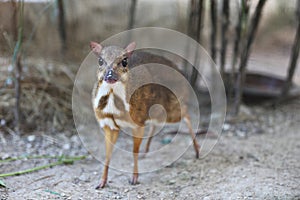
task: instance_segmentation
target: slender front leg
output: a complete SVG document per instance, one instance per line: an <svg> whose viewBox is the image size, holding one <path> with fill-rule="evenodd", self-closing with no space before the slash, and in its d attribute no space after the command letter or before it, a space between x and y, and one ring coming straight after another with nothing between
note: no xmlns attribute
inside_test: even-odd
<svg viewBox="0 0 300 200"><path fill-rule="evenodd" d="M140 127L132 130L133 134L133 150L134 162L133 177L131 183L133 185L134 185L138 183L138 157L140 145L142 141L144 133L144 127Z"/></svg>
<svg viewBox="0 0 300 200"><path fill-rule="evenodd" d="M113 150L113 148L117 140L119 132L119 130L112 130L108 127L106 126L102 129L104 129L105 135L106 154L105 164L103 172L102 177L100 184L95 188L97 189L102 188L106 185L108 174L109 165L111 157Z"/></svg>
<svg viewBox="0 0 300 200"><path fill-rule="evenodd" d="M149 151L150 146L153 136L155 132L155 126L153 125L150 126L150 132L149 130L150 134L149 137L147 141L145 152L146 155Z"/></svg>
<svg viewBox="0 0 300 200"><path fill-rule="evenodd" d="M193 131L190 119L190 116L187 114L185 114L184 119L188 127L190 135L191 135L193 141L194 149L196 154L196 158L199 158L199 150L200 146L197 141L194 131Z"/></svg>

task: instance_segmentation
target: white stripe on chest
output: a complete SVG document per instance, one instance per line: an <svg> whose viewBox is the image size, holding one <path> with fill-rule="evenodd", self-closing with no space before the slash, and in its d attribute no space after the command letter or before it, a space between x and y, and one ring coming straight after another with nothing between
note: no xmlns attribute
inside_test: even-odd
<svg viewBox="0 0 300 200"><path fill-rule="evenodd" d="M99 88L98 89L97 93L93 102L93 106L95 110L98 106L99 102L102 97L107 95L112 89L113 93L112 95L111 93L108 99L107 105L105 107L102 111L105 113L114 114L120 114L120 111L115 107L113 94L116 95L121 99L125 107L125 111L129 111L129 105L126 101L126 94L125 87L121 82L117 82L113 84L109 84L104 81L103 82Z"/></svg>
<svg viewBox="0 0 300 200"><path fill-rule="evenodd" d="M117 108L116 107L114 103L114 95L112 94L110 94L108 100L107 104L103 110L102 111L103 113L112 114L120 115L121 111Z"/></svg>

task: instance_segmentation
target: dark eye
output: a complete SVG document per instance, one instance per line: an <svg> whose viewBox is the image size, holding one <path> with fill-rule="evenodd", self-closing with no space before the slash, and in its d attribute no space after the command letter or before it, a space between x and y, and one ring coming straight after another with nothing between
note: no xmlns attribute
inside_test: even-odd
<svg viewBox="0 0 300 200"><path fill-rule="evenodd" d="M128 63L127 58L124 58L121 63L122 63L122 66L125 67L126 67Z"/></svg>
<svg viewBox="0 0 300 200"><path fill-rule="evenodd" d="M104 62L102 58L99 58L98 62L100 66L102 66Z"/></svg>

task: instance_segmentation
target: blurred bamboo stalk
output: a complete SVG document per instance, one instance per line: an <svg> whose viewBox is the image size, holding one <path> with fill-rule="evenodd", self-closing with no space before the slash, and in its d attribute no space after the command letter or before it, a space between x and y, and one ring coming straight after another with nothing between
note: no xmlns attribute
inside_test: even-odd
<svg viewBox="0 0 300 200"><path fill-rule="evenodd" d="M129 16L130 16L128 23L128 27L126 28L131 29L132 29L134 25L136 10L137 0L132 0L131 3Z"/></svg>
<svg viewBox="0 0 300 200"><path fill-rule="evenodd" d="M193 15L197 15L193 18L195 18L191 24L189 24L189 27L192 28L194 24L197 27L196 30L191 33L192 36L199 44L201 40L201 33L204 17L204 1L202 0L198 0L198 5L194 8L192 8L196 10L196 13ZM194 87L196 83L198 76L198 72L196 68L194 66L192 72L190 79L191 86ZM197 65L200 59L199 50L197 47L195 54L195 61L196 65ZM191 13L193 13L192 11ZM190 31L192 31L191 29Z"/></svg>
<svg viewBox="0 0 300 200"><path fill-rule="evenodd" d="M187 25L187 34L189 37L193 37L194 30L193 28L194 16L196 15L195 11L196 7L196 3L195 0L190 0L189 7L188 6L188 11L189 15ZM191 84L191 77L189 76L188 67L188 61L186 60L183 61L183 66L185 66L184 75L190 82ZM185 50L186 56L187 57L189 57L190 53L190 44L188 39L187 38Z"/></svg>
<svg viewBox="0 0 300 200"><path fill-rule="evenodd" d="M237 100L235 99L234 99L236 87L235 85L237 77L236 76L237 71L236 68L240 50L242 46L241 43L244 43L245 39L245 34L247 31L248 24L248 20L250 4L250 0L240 0L240 7L238 4L238 21L235 27L235 38L234 43L232 60L230 78L229 82L228 99L230 103L233 107L234 109ZM235 114L235 110L233 114Z"/></svg>
<svg viewBox="0 0 300 200"><path fill-rule="evenodd" d="M18 24L18 36L17 41L15 46L12 60L12 64L14 69L15 74L15 80L14 78L15 84L15 95L16 101L14 110L15 124L15 129L18 134L20 133L20 98L21 88L20 83L22 68L21 61L22 49L23 31L24 23L23 25L24 7L24 0L20 0L18 6L17 10L19 11Z"/></svg>
<svg viewBox="0 0 300 200"><path fill-rule="evenodd" d="M286 99L290 88L291 87L293 78L297 64L298 56L299 58L300 40L300 0L297 1L296 14L297 26L297 30L294 41L291 54L289 66L288 71L288 75L286 79L285 83L282 89L282 93L280 98L278 99L276 103L278 104L279 103L283 100Z"/></svg>
<svg viewBox="0 0 300 200"><path fill-rule="evenodd" d="M239 9L238 14L238 20L237 24L235 28L235 37L233 53L232 62L232 73L235 73L236 71L236 67L239 53L241 46L241 38L244 42L245 38L245 34L247 31L248 24L248 20L250 4L250 0L241 0L241 7L237 8Z"/></svg>
<svg viewBox="0 0 300 200"><path fill-rule="evenodd" d="M226 58L226 54L228 39L228 35L229 17L229 11L230 13L229 6L229 0L223 0L222 13L222 22L221 37L222 43L221 47L220 64L220 72L222 77L224 77L225 65Z"/></svg>
<svg viewBox="0 0 300 200"><path fill-rule="evenodd" d="M67 48L66 42L67 38L66 32L65 21L65 11L64 7L63 0L57 0L58 12L58 29L62 45L61 49L63 54L64 54Z"/></svg>
<svg viewBox="0 0 300 200"><path fill-rule="evenodd" d="M132 0L131 3L131 4L129 12L129 16L130 16L128 21L127 30L129 30L133 28L134 26L136 11L137 4L137 0ZM127 43L130 43L131 41L131 36L132 38L130 31L128 35Z"/></svg>
<svg viewBox="0 0 300 200"><path fill-rule="evenodd" d="M216 47L217 37L216 39L217 33L217 1L215 0L211 0L211 5L210 10L211 16L210 14L211 20L211 36L210 40L211 44L211 56L214 62L216 63Z"/></svg>
<svg viewBox="0 0 300 200"><path fill-rule="evenodd" d="M247 64L251 49L252 44L256 34L259 22L260 21L263 8L267 0L259 0L259 1L255 10L253 18L252 18L249 26L249 30L247 36L246 44L243 48L241 55L239 70L239 72L237 78L235 98L234 113L236 116L238 113L242 98L242 92L244 84Z"/></svg>
<svg viewBox="0 0 300 200"><path fill-rule="evenodd" d="M241 35L242 23L242 8L238 8L238 21L235 27L235 37L233 50L232 63L231 65L232 69L231 68L232 73L235 73L236 69L235 68L237 61L240 44ZM241 0L241 2L243 1L245 0Z"/></svg>

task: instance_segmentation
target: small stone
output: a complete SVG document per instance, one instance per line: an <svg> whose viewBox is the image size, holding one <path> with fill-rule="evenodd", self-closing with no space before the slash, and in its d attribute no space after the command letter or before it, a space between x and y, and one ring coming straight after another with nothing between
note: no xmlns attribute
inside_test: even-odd
<svg viewBox="0 0 300 200"><path fill-rule="evenodd" d="M7 72L12 72L14 68L13 65L9 65L7 69L9 71Z"/></svg>
<svg viewBox="0 0 300 200"><path fill-rule="evenodd" d="M63 145L63 149L68 150L72 147L71 146L69 143L67 143Z"/></svg>
<svg viewBox="0 0 300 200"><path fill-rule="evenodd" d="M36 136L34 135L29 135L27 138L28 142L33 142L36 138Z"/></svg>
<svg viewBox="0 0 300 200"><path fill-rule="evenodd" d="M78 135L74 135L71 137L71 141L76 143L80 143L80 137L79 139ZM71 132L71 134L72 134L72 133Z"/></svg>
<svg viewBox="0 0 300 200"><path fill-rule="evenodd" d="M191 179L190 178L190 173L188 171L184 171L179 175L180 179L185 180Z"/></svg>
<svg viewBox="0 0 300 200"><path fill-rule="evenodd" d="M230 137L233 137L234 135L234 133L230 131L230 133L229 131L227 135Z"/></svg>
<svg viewBox="0 0 300 200"><path fill-rule="evenodd" d="M141 195L137 195L137 199L142 199L144 197Z"/></svg>
<svg viewBox="0 0 300 200"><path fill-rule="evenodd" d="M244 105L241 105L240 108L240 113L242 113L246 115L251 116L252 113L251 112L250 108Z"/></svg>
<svg viewBox="0 0 300 200"><path fill-rule="evenodd" d="M113 195L112 198L113 199L119 199L117 198L118 196L117 195Z"/></svg>
<svg viewBox="0 0 300 200"><path fill-rule="evenodd" d="M125 193L129 192L129 189L125 189L124 192Z"/></svg>
<svg viewBox="0 0 300 200"><path fill-rule="evenodd" d="M230 128L231 127L230 124L225 123L223 126L223 130L226 131L228 131Z"/></svg>
<svg viewBox="0 0 300 200"><path fill-rule="evenodd" d="M3 119L1 119L0 124L2 126L4 126L6 123L7 122Z"/></svg>
<svg viewBox="0 0 300 200"><path fill-rule="evenodd" d="M27 143L26 146L27 150L28 149L32 148L32 144L31 143Z"/></svg>
<svg viewBox="0 0 300 200"><path fill-rule="evenodd" d="M87 174L84 174L80 175L79 179L82 181L86 182L90 182L90 178Z"/></svg>
<svg viewBox="0 0 300 200"><path fill-rule="evenodd" d="M172 185L176 183L176 180L174 179L170 180L168 182L169 185Z"/></svg>
<svg viewBox="0 0 300 200"><path fill-rule="evenodd" d="M245 138L246 137L246 133L242 131L238 130L236 133L238 137Z"/></svg>
<svg viewBox="0 0 300 200"><path fill-rule="evenodd" d="M0 159L3 160L7 159L11 157L8 153L4 153L6 154L1 155L3 154L0 154Z"/></svg>
<svg viewBox="0 0 300 200"><path fill-rule="evenodd" d="M163 144L167 144L171 143L172 139L170 138L165 138L161 140L162 145Z"/></svg>

